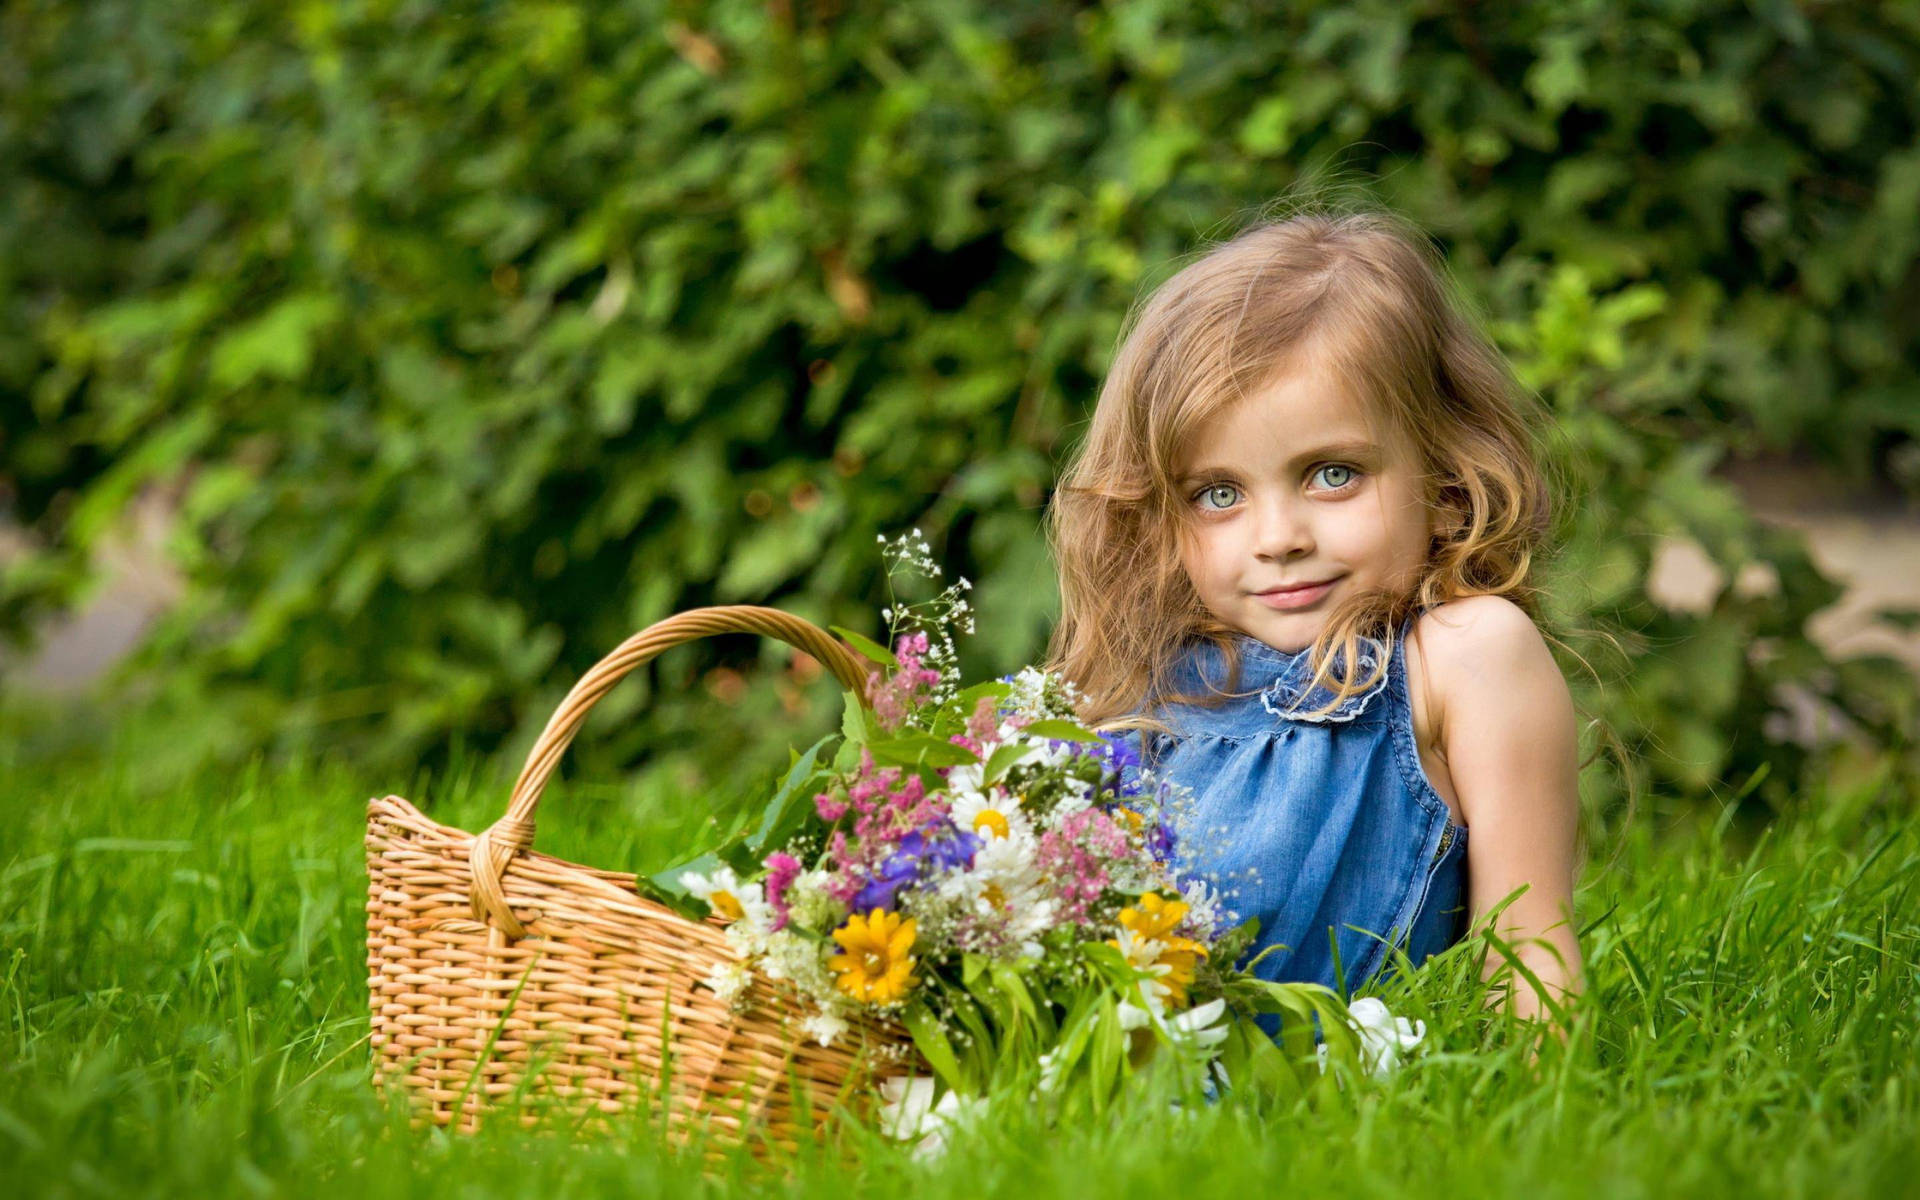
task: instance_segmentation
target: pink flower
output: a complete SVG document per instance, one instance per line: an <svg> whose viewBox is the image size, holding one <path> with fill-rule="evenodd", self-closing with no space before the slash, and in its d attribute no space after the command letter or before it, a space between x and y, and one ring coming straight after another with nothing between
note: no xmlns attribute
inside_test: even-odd
<svg viewBox="0 0 1920 1200"><path fill-rule="evenodd" d="M795 857L784 852L776 852L767 856L764 863L769 872L765 881L765 894L777 917L770 928L777 931L785 927L789 918L789 906L786 899L786 892L801 871L803 865Z"/></svg>
<svg viewBox="0 0 1920 1200"><path fill-rule="evenodd" d="M1104 811L1091 808L1069 815L1057 828L1042 835L1035 857L1036 864L1049 879L1060 906L1060 915L1068 922L1084 925L1092 922L1092 908L1110 885L1109 864L1127 855L1126 835Z"/></svg>
<svg viewBox="0 0 1920 1200"><path fill-rule="evenodd" d="M817 793L814 799L816 810L822 819L829 822L836 822L844 816L849 806L848 800L831 792Z"/></svg>
<svg viewBox="0 0 1920 1200"><path fill-rule="evenodd" d="M866 698L882 731L891 732L905 722L911 711L923 704L942 679L940 673L924 666L922 658L931 646L924 631L900 636L896 643L895 655L899 668L887 677L878 670L869 671L865 686Z"/></svg>
<svg viewBox="0 0 1920 1200"><path fill-rule="evenodd" d="M999 721L998 716L997 701L991 696L982 696L967 723L967 733L976 743L974 749L978 750L978 743L986 741L996 733Z"/></svg>
<svg viewBox="0 0 1920 1200"><path fill-rule="evenodd" d="M879 670L869 671L866 686L867 699L877 722L884 731L890 732L899 727L906 719L907 707L900 694L901 690L895 681L901 676L899 672L891 679L884 677Z"/></svg>

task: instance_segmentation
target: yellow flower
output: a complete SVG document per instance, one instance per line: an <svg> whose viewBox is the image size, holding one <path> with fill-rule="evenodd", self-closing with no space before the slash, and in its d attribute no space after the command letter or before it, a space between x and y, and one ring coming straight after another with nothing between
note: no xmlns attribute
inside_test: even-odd
<svg viewBox="0 0 1920 1200"><path fill-rule="evenodd" d="M1198 959L1207 955L1206 949L1197 941L1173 935L1172 931L1188 913L1190 907L1183 901L1162 899L1157 893L1148 892L1140 897L1139 907L1124 908L1117 919L1127 935L1124 946L1120 940L1109 939L1108 944L1120 949L1135 966L1145 969L1164 967L1165 971L1156 971L1153 983L1162 991L1169 1006L1179 1009L1188 1003L1187 987L1192 983Z"/></svg>
<svg viewBox="0 0 1920 1200"><path fill-rule="evenodd" d="M830 935L846 952L829 959L828 965L838 974L837 986L852 998L866 1003L886 1004L901 998L918 980L910 973L916 961L909 953L917 933L915 921L876 907L866 916L855 914Z"/></svg>
<svg viewBox="0 0 1920 1200"><path fill-rule="evenodd" d="M1129 907L1122 909L1119 915L1119 923L1142 937L1163 940L1188 913L1189 907L1184 901L1164 899L1155 892L1148 892L1139 897L1139 908Z"/></svg>
<svg viewBox="0 0 1920 1200"><path fill-rule="evenodd" d="M1165 989L1167 1002L1173 1008L1184 1008L1189 1001L1186 988L1193 982L1197 959L1207 952L1197 943L1185 938L1173 938L1170 945L1159 955L1158 962L1170 968L1165 974L1159 976L1156 982Z"/></svg>

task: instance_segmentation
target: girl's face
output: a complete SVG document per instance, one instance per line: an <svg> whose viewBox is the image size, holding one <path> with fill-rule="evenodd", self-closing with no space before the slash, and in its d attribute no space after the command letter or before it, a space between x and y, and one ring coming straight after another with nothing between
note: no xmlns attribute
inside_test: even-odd
<svg viewBox="0 0 1920 1200"><path fill-rule="evenodd" d="M1286 372L1206 420L1189 439L1174 472L1186 518L1180 539L1182 564L1202 602L1216 619L1281 651L1296 652L1312 644L1340 600L1362 589L1410 587L1428 552L1433 526L1410 450L1372 430L1361 405L1347 398L1325 372Z"/></svg>

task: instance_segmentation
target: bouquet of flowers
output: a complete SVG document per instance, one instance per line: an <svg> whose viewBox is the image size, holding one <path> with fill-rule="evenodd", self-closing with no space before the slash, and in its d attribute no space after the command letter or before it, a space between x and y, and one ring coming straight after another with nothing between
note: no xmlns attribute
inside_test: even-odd
<svg viewBox="0 0 1920 1200"><path fill-rule="evenodd" d="M1035 667L963 689L955 675L953 633L973 629L964 578L928 601L887 607L891 650L846 629L834 631L874 663L863 698L849 693L839 744L829 758L825 738L794 760L752 834L740 833L714 853L655 879L728 922L725 933L743 961L718 967L704 984L730 1003L742 1003L754 969L802 998L805 1035L830 1045L862 1011L898 1019L953 1101L934 1106L931 1079L890 1081L888 1114L909 1133L923 1129L1008 1074L1024 1075L1036 1094L1064 1095L1070 1078L1099 1105L1131 1074L1152 1061L1171 1062L1193 1086L1240 1081L1289 1090L1312 1085L1315 1023L1333 1056L1365 1054L1366 1041L1335 993L1314 985L1269 983L1233 965L1257 932L1252 921L1237 924L1212 882L1184 874L1175 859L1192 794L1143 770L1125 746L1079 726L1075 686ZM890 576L940 574L917 530L883 546ZM1291 1013L1281 1045L1232 1014Z"/></svg>

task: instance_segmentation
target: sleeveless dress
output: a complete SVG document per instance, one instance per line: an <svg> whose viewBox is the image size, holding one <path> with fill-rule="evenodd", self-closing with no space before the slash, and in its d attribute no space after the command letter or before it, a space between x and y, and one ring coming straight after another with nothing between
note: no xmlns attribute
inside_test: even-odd
<svg viewBox="0 0 1920 1200"><path fill-rule="evenodd" d="M1387 943L1398 945L1415 965L1459 939L1465 928L1465 827L1455 824L1419 760L1404 663L1410 620L1394 643L1388 669L1373 687L1316 716L1333 692L1310 686L1310 652L1285 653L1244 634L1233 635L1242 660L1237 697L1216 708L1172 703L1147 707L1175 733L1133 730L1113 739L1132 748L1143 766L1194 790L1194 808L1180 824L1176 859L1187 871L1213 881L1235 923L1257 916L1260 932L1247 957L1273 946L1283 947L1256 964L1255 974L1273 981L1315 981L1348 996L1392 966ZM1202 695L1228 688L1225 656L1212 642L1198 641L1176 662L1173 690ZM1368 640L1360 653L1363 679L1378 659L1380 642ZM1265 1016L1259 1022L1271 1034L1278 1022Z"/></svg>

